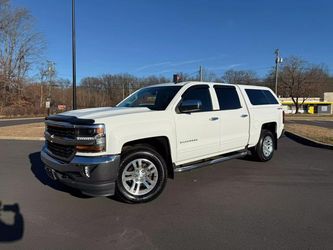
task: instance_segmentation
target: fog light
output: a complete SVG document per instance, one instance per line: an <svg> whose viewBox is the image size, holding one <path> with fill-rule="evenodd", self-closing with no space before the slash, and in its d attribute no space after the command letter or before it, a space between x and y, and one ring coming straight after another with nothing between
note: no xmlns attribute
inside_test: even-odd
<svg viewBox="0 0 333 250"><path fill-rule="evenodd" d="M84 169L84 175L88 178L90 178L90 170L88 166L85 166Z"/></svg>

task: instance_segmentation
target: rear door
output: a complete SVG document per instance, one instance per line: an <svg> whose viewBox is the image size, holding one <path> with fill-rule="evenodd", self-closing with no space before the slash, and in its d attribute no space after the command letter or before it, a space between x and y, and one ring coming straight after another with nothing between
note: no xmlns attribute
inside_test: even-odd
<svg viewBox="0 0 333 250"><path fill-rule="evenodd" d="M248 144L249 132L249 114L245 103L242 97L239 89L234 86L226 85L214 85L215 92L220 106L219 117L221 121L221 139L220 150L224 152L242 149Z"/></svg>
<svg viewBox="0 0 333 250"><path fill-rule="evenodd" d="M202 106L199 112L187 113L181 113L176 110L175 118L177 145L177 161L181 163L188 161L193 161L219 152L220 148L220 126L219 111L213 110L213 105L211 97L211 91L208 85L196 85L188 88L182 96L181 102L192 100L197 100L201 102Z"/></svg>

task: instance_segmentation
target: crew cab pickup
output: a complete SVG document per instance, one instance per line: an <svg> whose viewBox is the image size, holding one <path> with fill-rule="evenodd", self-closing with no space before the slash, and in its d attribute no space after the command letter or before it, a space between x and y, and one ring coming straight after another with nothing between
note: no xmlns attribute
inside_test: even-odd
<svg viewBox="0 0 333 250"><path fill-rule="evenodd" d="M243 157L247 155L261 161L269 161L277 147L277 141L283 131L283 111L280 103L273 92L269 88L256 86L203 82L184 82L175 84L171 83L154 85L140 89L129 96L115 107L107 107L76 110L46 117L45 144L41 153L41 158L50 177L91 196L111 196L116 194L125 201L133 203L145 202L156 198L162 191L168 178L173 178L175 173L185 171L235 158Z"/></svg>

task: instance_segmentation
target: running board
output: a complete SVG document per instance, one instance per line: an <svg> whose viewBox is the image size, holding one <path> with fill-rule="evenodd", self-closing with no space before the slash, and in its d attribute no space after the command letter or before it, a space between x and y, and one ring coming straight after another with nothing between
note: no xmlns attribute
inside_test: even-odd
<svg viewBox="0 0 333 250"><path fill-rule="evenodd" d="M248 154L248 153L247 149L246 151L242 151L231 155L230 154L209 160L201 162L188 165L180 165L180 166L175 168L174 171L176 173L188 171L206 166L215 164L223 162L229 160L244 157Z"/></svg>

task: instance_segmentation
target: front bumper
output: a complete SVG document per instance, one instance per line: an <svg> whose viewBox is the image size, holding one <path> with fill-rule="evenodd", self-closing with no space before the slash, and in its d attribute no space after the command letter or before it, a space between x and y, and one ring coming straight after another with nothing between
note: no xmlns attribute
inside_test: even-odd
<svg viewBox="0 0 333 250"><path fill-rule="evenodd" d="M41 159L45 165L45 169L47 173L51 178L59 181L66 185L79 190L84 194L91 196L107 196L114 195L115 189L115 183L117 179L118 171L120 160L120 155L111 155L91 157L75 156L69 163L63 162L54 158L49 155L46 147L44 147L41 152Z"/></svg>

